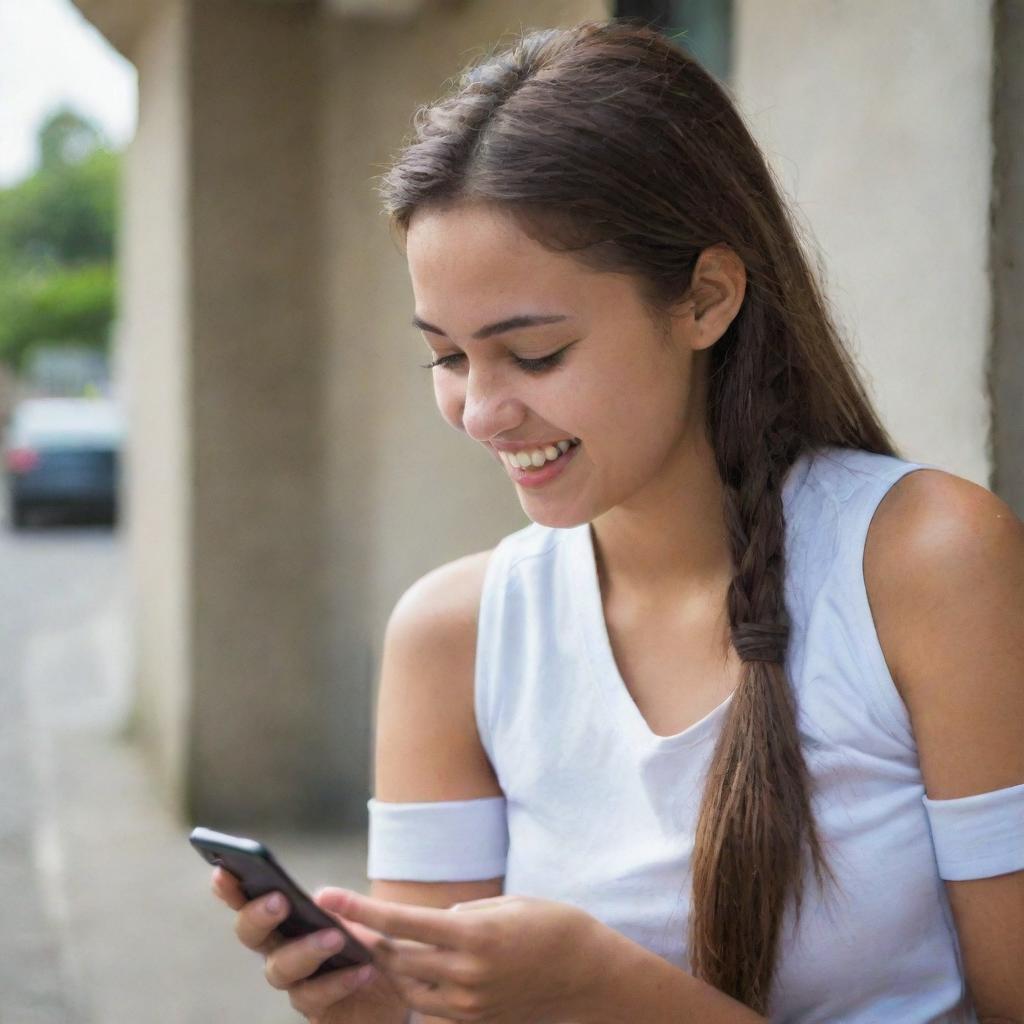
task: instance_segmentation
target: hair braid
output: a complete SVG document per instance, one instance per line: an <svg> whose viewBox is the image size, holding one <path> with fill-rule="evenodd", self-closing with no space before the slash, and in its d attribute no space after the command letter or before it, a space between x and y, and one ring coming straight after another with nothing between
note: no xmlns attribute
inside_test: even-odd
<svg viewBox="0 0 1024 1024"><path fill-rule="evenodd" d="M785 669L791 620L783 598L786 572L783 490L787 472L806 443L786 401L793 368L773 345L748 346L742 359L735 356L735 338L741 330L752 336L769 332L769 312L755 299L739 313L746 322L734 325L715 351L707 421L724 490L724 514L735 571L726 597L732 642L745 666L713 755L698 821L693 868L693 902L709 912L690 916L691 967L705 980L762 1013L767 1012L785 906L781 893L793 893L799 914L805 845L810 852L819 884L828 872L810 806L810 781L801 750L795 703ZM727 361L731 372L721 372Z"/></svg>

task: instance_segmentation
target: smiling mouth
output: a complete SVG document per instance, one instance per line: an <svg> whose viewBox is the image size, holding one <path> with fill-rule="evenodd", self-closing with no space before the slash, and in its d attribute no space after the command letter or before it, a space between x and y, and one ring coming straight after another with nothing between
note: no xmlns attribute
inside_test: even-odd
<svg viewBox="0 0 1024 1024"><path fill-rule="evenodd" d="M516 452L509 452L497 450L502 461L508 468L521 471L539 470L549 463L556 461L570 449L579 446L581 442L576 438L562 440L553 444L531 449L526 449Z"/></svg>

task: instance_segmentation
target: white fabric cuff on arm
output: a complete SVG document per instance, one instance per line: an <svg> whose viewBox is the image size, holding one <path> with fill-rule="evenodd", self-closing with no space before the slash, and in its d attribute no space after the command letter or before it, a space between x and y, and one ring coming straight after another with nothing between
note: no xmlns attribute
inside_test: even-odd
<svg viewBox="0 0 1024 1024"><path fill-rule="evenodd" d="M946 880L965 880L995 876L1024 869L1024 784L954 799L932 800L926 796L922 798L929 819L940 877Z"/></svg>
<svg viewBox="0 0 1024 1024"><path fill-rule="evenodd" d="M506 813L506 798L502 796L455 801L404 803L390 803L369 799L368 879L416 881L460 881L483 880L504 876L509 843Z"/></svg>

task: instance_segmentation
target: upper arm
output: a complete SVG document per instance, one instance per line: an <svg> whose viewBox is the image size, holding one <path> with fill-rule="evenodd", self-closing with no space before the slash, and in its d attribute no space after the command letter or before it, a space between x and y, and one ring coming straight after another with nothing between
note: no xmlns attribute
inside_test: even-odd
<svg viewBox="0 0 1024 1024"><path fill-rule="evenodd" d="M375 749L375 796L379 801L396 803L459 800L503 795L480 740L474 712L474 684L477 623L484 576L490 551L461 558L428 573L409 588L394 607L385 631L377 705ZM439 907L502 894L503 878L456 882L371 881L371 894L379 898Z"/></svg>
<svg viewBox="0 0 1024 1024"><path fill-rule="evenodd" d="M940 801L1014 786L1024 782L1024 526L1007 505L984 488L942 471L920 470L901 478L882 501L869 528L864 561L865 580L878 635L894 680L910 715L927 796ZM980 1018L1024 1021L1024 870L986 878L946 882L969 985Z"/></svg>

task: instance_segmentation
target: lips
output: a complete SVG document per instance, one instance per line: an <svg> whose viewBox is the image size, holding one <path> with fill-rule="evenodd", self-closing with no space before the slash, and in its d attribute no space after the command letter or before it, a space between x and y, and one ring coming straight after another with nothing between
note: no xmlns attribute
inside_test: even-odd
<svg viewBox="0 0 1024 1024"><path fill-rule="evenodd" d="M568 447L559 456L552 460L547 461L539 467L532 467L528 468L511 465L503 455L500 460L506 465L506 470L518 486L531 489L547 486L549 482L558 478L573 461L582 443L577 443Z"/></svg>

